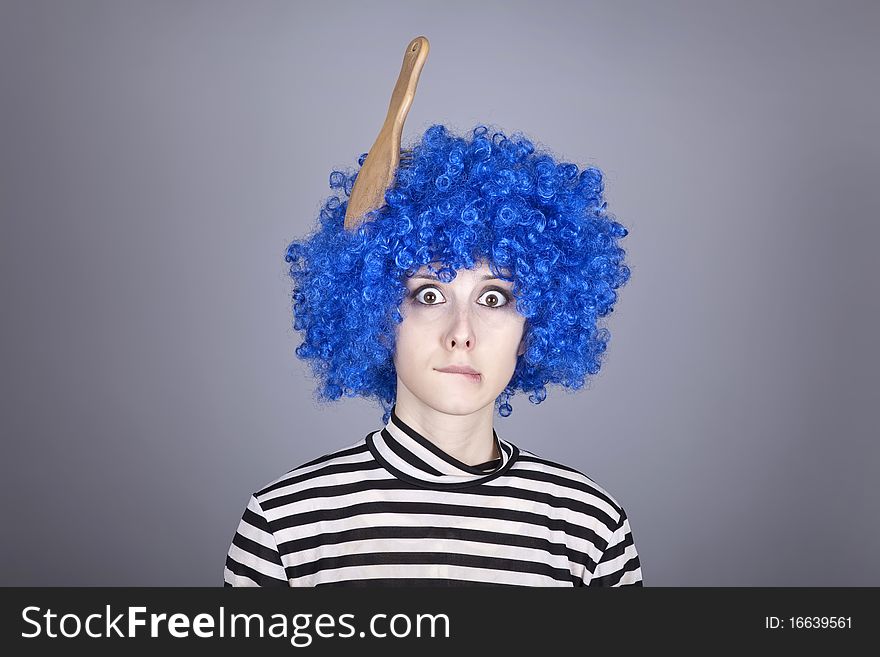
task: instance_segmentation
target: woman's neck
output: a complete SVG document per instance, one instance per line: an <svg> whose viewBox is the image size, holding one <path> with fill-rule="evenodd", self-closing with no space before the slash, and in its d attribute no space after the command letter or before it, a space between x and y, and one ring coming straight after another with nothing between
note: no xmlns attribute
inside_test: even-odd
<svg viewBox="0 0 880 657"><path fill-rule="evenodd" d="M429 406L412 394L398 379L397 397L394 408L395 414L406 424L430 441L447 454L467 465L478 465L501 457L494 439L493 430L493 414L494 406L490 404L473 412L462 415L458 415L439 411Z"/></svg>

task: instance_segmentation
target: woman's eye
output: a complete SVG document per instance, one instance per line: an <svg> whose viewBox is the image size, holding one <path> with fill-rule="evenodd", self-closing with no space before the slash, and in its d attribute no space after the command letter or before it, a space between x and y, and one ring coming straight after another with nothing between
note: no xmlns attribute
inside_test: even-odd
<svg viewBox="0 0 880 657"><path fill-rule="evenodd" d="M427 286L422 288L415 293L414 296L417 301L425 305L435 305L444 301L442 296L436 287Z"/></svg>
<svg viewBox="0 0 880 657"><path fill-rule="evenodd" d="M481 304L491 307L500 307L505 305L509 302L507 296L503 293L497 290L488 290L479 298L482 300Z"/></svg>

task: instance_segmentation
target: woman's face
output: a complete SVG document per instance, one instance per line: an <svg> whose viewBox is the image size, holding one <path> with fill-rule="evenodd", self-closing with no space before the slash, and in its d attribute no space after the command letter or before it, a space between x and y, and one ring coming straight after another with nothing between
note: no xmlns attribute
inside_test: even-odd
<svg viewBox="0 0 880 657"><path fill-rule="evenodd" d="M494 402L513 376L518 356L524 353L524 331L525 317L518 313L512 291L513 283L494 278L486 263L482 262L473 270L461 269L450 283L442 283L424 267L406 280L407 293L399 309L404 320L397 325L396 348L393 360L398 375L398 396L406 390L423 403L440 412L457 415L469 414ZM470 367L479 374L475 376L439 371L450 366Z"/></svg>

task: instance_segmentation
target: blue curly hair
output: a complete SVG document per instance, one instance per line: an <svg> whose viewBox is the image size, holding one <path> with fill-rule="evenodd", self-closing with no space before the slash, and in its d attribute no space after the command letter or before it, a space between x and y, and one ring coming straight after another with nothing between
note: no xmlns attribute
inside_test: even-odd
<svg viewBox="0 0 880 657"><path fill-rule="evenodd" d="M297 357L309 363L319 384L315 400L323 402L358 396L378 399L384 411L382 422L387 424L396 396L397 378L393 363L395 324L403 320L398 308L406 293L405 279L424 265L447 284L461 267L470 269L485 260L495 276L512 282L517 311L525 317L526 352L519 357L513 376L494 404L501 417L511 415L510 397L521 389L535 405L546 399L546 385L553 383L572 389L582 389L587 377L598 373L611 333L597 322L613 310L619 288L631 277L619 241L628 231L605 210L603 173L597 169L558 161L519 132L508 137L481 124L474 128L469 139L451 134L443 124L430 126L412 148L412 162L398 168L382 207L371 212L356 230L344 230L343 221L357 172L332 171L329 186L338 192L324 201L317 227L308 237L290 243L285 256L293 283L294 329L302 332L303 341L296 349ZM366 153L357 162L362 167Z"/></svg>

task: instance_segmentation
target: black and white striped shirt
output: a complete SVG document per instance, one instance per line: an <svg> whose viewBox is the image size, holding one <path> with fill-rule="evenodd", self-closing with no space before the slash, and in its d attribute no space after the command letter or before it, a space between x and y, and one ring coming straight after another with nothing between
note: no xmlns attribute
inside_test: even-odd
<svg viewBox="0 0 880 657"><path fill-rule="evenodd" d="M583 473L524 451L493 433L501 458L473 467L453 458L399 419L394 410L386 426L355 443L295 468L251 496L227 554L224 572L225 586L355 586L388 585L456 586L480 584L531 586L642 586L641 566L625 511L608 492Z"/></svg>

